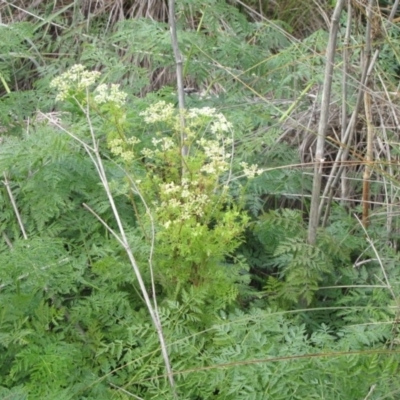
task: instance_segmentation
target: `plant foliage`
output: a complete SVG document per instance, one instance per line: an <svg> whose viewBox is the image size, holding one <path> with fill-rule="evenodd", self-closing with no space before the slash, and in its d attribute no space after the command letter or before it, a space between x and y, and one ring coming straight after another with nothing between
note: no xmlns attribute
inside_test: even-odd
<svg viewBox="0 0 400 400"><path fill-rule="evenodd" d="M319 17L313 21L302 11L316 8L316 3L303 0L295 13L281 2L275 10L251 1L241 2L177 0L177 19L180 50L184 56L184 81L189 88L184 112L177 109L174 64L164 2L103 3L68 1L63 3L37 2L30 8L22 1L1 5L5 17L0 27L0 132L0 230L0 399L193 399L397 399L399 391L399 273L397 197L397 156L396 99L389 101L397 72L396 27L391 25L373 40L382 44L371 91L374 95L375 158L371 186L370 228L358 223L360 184L365 148L363 115L358 117L345 182L350 181L346 198L338 186L333 185L315 246L306 242L312 181L310 165L318 117L319 86L323 82L328 34ZM343 146L336 102L343 102L349 111L355 105L361 76L360 49L365 31L362 12L351 24L351 66L342 74L346 57L338 52L335 70L324 179L328 180L336 155ZM143 299L139 277L132 269L129 251L134 255L140 274L159 317L175 382L173 390L166 371L160 338ZM328 18L329 5L323 2L317 14ZM346 99L343 95L343 74L349 78ZM120 241L120 226L126 231L127 242ZM341 35L346 35L344 18Z"/></svg>

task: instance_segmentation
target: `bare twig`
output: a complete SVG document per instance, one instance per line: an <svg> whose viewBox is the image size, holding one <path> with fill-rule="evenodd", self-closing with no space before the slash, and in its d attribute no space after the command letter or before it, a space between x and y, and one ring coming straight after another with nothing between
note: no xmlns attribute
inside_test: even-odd
<svg viewBox="0 0 400 400"><path fill-rule="evenodd" d="M138 400L145 400L141 397L137 396L123 388L116 385L112 383L109 383L112 387L120 391L129 396Z"/></svg>
<svg viewBox="0 0 400 400"><path fill-rule="evenodd" d="M124 242L123 241L120 237L104 220L104 219L99 216L90 206L85 203L82 203L82 206L95 216L107 230L122 246L124 246Z"/></svg>
<svg viewBox="0 0 400 400"><path fill-rule="evenodd" d="M348 117L347 119L348 108L347 103L348 85L347 81L348 75L349 59L349 55L350 37L351 31L352 11L351 0L348 0L347 15L348 13L346 32L344 41L343 56L343 67L342 90L342 107L341 140L343 144L345 141L345 137ZM349 189L348 182L346 179L346 169L344 169L341 184L342 191L341 196L344 198L348 197ZM343 157L341 161L344 161Z"/></svg>
<svg viewBox="0 0 400 400"><path fill-rule="evenodd" d="M343 58L342 93L341 126L341 142L345 144L346 131L348 120L347 114L348 112L347 107L349 68L349 51L351 31L352 11L351 0L347 0L347 23L345 36L343 44L343 52L342 50ZM329 194L329 198L325 212L324 219L322 225L326 227L328 220L332 202L334 185L328 183L324 191L324 195ZM341 196L343 199L348 198L349 188L349 182L346 178L346 170L344 167L342 174L343 176L341 182L342 191ZM322 197L319 207L319 217L322 213L324 200ZM342 161L346 161L347 157L346 158L342 157ZM340 161L337 157L336 164Z"/></svg>
<svg viewBox="0 0 400 400"><path fill-rule="evenodd" d="M392 232L393 218L393 214L395 198L395 191L392 184L391 184L386 196L385 196L387 204L387 231L388 235ZM385 92L392 115L395 122L400 127L399 119L398 119L392 102L388 91L384 82L380 74L377 75ZM386 151L386 160L392 160L391 151L391 147L389 144L389 142L386 128L384 123L381 123L382 130L382 134L384 139L384 144ZM394 176L394 172L391 162L388 165L389 180L393 182ZM383 179L386 181L385 175L383 173ZM381 121L383 118L380 113Z"/></svg>
<svg viewBox="0 0 400 400"><path fill-rule="evenodd" d="M321 105L321 112L318 131L317 146L315 156L315 165L311 204L309 221L308 240L309 244L315 244L319 217L320 192L321 188L322 174L324 159L324 152L327 126L328 120L332 81L334 62L334 58L336 51L336 44L340 15L344 4L344 0L338 0L333 15L330 30L329 40L326 53L327 59L326 61L325 76L323 87Z"/></svg>
<svg viewBox="0 0 400 400"><path fill-rule="evenodd" d="M13 245L11 241L8 237L5 232L3 232L3 236L4 240L10 249L14 248L13 247Z"/></svg>
<svg viewBox="0 0 400 400"><path fill-rule="evenodd" d="M181 154L183 158L187 156L188 152L188 147L185 143L186 139L185 130L185 119L184 115L185 107L185 95L183 81L183 58L180 52L179 47L177 35L177 31L175 17L175 0L169 0L169 22L171 37L171 41L175 59L176 67L177 90L178 96L179 112L180 116L181 142ZM184 176L185 164L183 159L182 166L182 172Z"/></svg>
<svg viewBox="0 0 400 400"><path fill-rule="evenodd" d="M145 200L142 194L138 189L136 184L133 180L129 174L125 174L130 182L131 182L132 186L132 191L140 197L141 201L144 206L146 210L147 215L150 220L151 230L151 240L149 256L148 260L152 289L152 295L155 313L158 315L158 308L155 284L153 265L153 258L155 246L155 225L152 213Z"/></svg>
<svg viewBox="0 0 400 400"><path fill-rule="evenodd" d="M3 173L4 179L3 184L4 184L6 188L15 213L17 218L18 222L20 228L24 239L26 240L28 239L18 208L11 189L9 183L6 173L6 172Z"/></svg>
<svg viewBox="0 0 400 400"><path fill-rule="evenodd" d="M149 258L148 260L149 264L150 275L152 288L152 296L154 308L157 315L158 315L158 309L157 300L153 267L153 256L155 245L155 230L154 221L150 210L145 200L140 192L137 188L135 183L131 177L123 170L126 174L126 176L132 185L135 189L134 193L140 197L142 202L146 209L146 212L150 220L152 233L151 238L151 242ZM93 210L90 206L85 203L81 204L97 218L108 231L111 234L116 238L119 243L123 246L124 244L118 234L108 225L105 220ZM117 167L121 167L118 164Z"/></svg>
<svg viewBox="0 0 400 400"><path fill-rule="evenodd" d="M390 15L388 19L389 22L392 22L396 14L397 10L397 9L399 5L400 0L395 0L395 1L392 8Z"/></svg>
<svg viewBox="0 0 400 400"><path fill-rule="evenodd" d="M376 384L373 384L370 388L368 393L367 396L363 399L365 400L369 399L372 394L374 391L376 387Z"/></svg>
<svg viewBox="0 0 400 400"><path fill-rule="evenodd" d="M365 86L366 86L364 93L364 104L367 133L367 145L364 171L363 178L363 191L362 195L363 203L362 222L364 227L367 227L369 222L369 211L370 207L369 203L370 191L370 187L371 167L373 159L373 128L372 113L370 85L371 87L371 76L372 70L369 68L372 49L371 40L372 42L372 29L371 25L372 17L372 5L375 0L369 0L366 13L367 19L365 47L364 56L365 54L365 60L364 64L368 69Z"/></svg>

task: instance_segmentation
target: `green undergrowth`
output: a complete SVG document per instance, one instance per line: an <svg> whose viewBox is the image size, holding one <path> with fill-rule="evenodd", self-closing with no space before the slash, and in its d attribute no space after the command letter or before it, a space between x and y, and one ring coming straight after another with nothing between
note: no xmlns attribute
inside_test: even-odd
<svg viewBox="0 0 400 400"><path fill-rule="evenodd" d="M399 260L395 230L388 234L385 210L376 206L371 216L371 227L365 232L355 217L362 211L333 202L327 225L319 231L316 246L307 244L308 211L312 180L286 124L295 110L299 115L309 107L308 89L322 82L327 33L320 29L300 42L292 39L283 21L255 21L225 1L204 2L178 1L181 46L185 59L185 81L201 91L187 97L185 114L178 113L175 84L168 77L174 64L167 23L149 19L128 19L109 25L100 17L85 20L77 10L69 30L61 12L47 15L40 21L1 24L0 170L2 175L0 202L0 399L190 399L397 399L400 393L398 332ZM140 278L159 315L176 386L172 391L158 336L141 291ZM387 43L378 68L394 73L392 48ZM334 99L340 99L340 77L337 69L334 78ZM139 273L135 273L128 249L132 251ZM349 104L354 103L355 88L349 90ZM121 225L126 235L127 245L121 240Z"/></svg>

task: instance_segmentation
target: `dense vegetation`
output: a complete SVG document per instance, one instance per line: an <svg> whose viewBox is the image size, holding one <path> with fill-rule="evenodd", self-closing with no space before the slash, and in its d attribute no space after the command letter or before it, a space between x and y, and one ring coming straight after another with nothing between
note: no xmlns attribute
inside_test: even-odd
<svg viewBox="0 0 400 400"><path fill-rule="evenodd" d="M2 179L0 194L0 399L189 399L398 399L400 395L399 364L400 277L399 262L399 133L397 1L271 1L177 0L175 5L179 50L182 54L186 109L182 109L175 56L171 42L167 1L69 1L61 2L21 0L1 3L0 46L0 168ZM331 47L335 25L338 29L337 44Z"/></svg>

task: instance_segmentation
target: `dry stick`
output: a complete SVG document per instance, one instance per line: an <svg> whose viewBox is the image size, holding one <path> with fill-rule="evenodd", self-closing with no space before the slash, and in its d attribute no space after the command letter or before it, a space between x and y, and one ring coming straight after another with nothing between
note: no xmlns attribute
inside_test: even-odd
<svg viewBox="0 0 400 400"><path fill-rule="evenodd" d="M112 383L109 383L109 385L117 389L127 395L135 399L140 400L145 400L141 397L137 396L123 388Z"/></svg>
<svg viewBox="0 0 400 400"><path fill-rule="evenodd" d="M146 202L141 192L137 189L136 184L129 174L122 168L117 164L117 165L125 174L127 178L130 182L132 186L133 193L139 196L146 210L146 213L150 219L152 235L151 236L151 241L150 252L148 262L149 264L150 276L152 288L152 295L154 308L157 315L158 315L158 307L157 300L153 267L153 257L155 245L155 226L153 217L151 211ZM113 235L120 244L123 245L123 243L118 235L91 207L85 203L81 204L98 219L109 232L112 236Z"/></svg>
<svg viewBox="0 0 400 400"><path fill-rule="evenodd" d="M364 90L364 85L367 73L367 69L365 67L362 71L360 86L355 106L342 139L342 146L339 150L336 157L335 162L331 170L330 176L325 187L320 205L319 204L318 219L322 214L323 208L325 204L325 200L336 185L342 173L345 169L343 164L347 159L349 151L349 145L352 139L354 131L356 119L361 102ZM348 0L348 14L351 10L351 0ZM339 165L341 166L337 175L335 175ZM329 215L326 212L325 219L326 221Z"/></svg>
<svg viewBox="0 0 400 400"><path fill-rule="evenodd" d="M367 132L367 145L365 161L366 161L364 169L363 178L362 203L362 222L364 227L367 227L369 223L369 212L370 206L369 202L370 194L370 180L372 167L373 157L373 135L374 137L373 126L371 104L371 95L369 91L365 91L364 96L364 105L366 118Z"/></svg>
<svg viewBox="0 0 400 400"><path fill-rule="evenodd" d="M364 105L366 122L367 132L367 145L364 172L363 176L362 207L362 223L364 227L368 227L369 214L370 204L369 206L370 188L371 167L373 160L373 127L371 99L371 69L369 69L366 78L364 96ZM372 5L375 0L369 0L366 13L367 20L366 31L365 50L364 54L365 58L365 64L367 67L370 63L372 48L371 42L372 38L371 22L372 16Z"/></svg>
<svg viewBox="0 0 400 400"><path fill-rule="evenodd" d="M393 183L390 186L390 195L386 195L387 201L387 230L388 236L392 232L393 218L393 208L394 196L395 196L393 188ZM400 125L392 102L385 84L380 74L377 75L385 92L396 126ZM384 145L386 148L387 160L392 160L391 152L386 130L384 122L381 125L383 129L382 130L384 141ZM394 177L394 173L393 168L391 163L389 161L388 169L389 171L390 181L393 181ZM381 115L381 119L383 118Z"/></svg>
<svg viewBox="0 0 400 400"><path fill-rule="evenodd" d="M119 241L123 247L128 257L136 277L149 313L157 332L162 354L166 369L168 378L174 398L177 398L174 379L166 344L159 315L154 309L148 294L138 265L134 256L131 248L117 208L112 194L109 185L100 153L98 144L91 121L89 109L89 102L87 102L87 109L83 108L78 102L78 105L85 114L86 118L87 119L92 140L92 153L88 146L85 147L97 170L107 196L116 221L117 223L120 234Z"/></svg>
<svg viewBox="0 0 400 400"><path fill-rule="evenodd" d="M181 131L180 136L181 145L182 165L182 175L184 175L185 169L185 164L184 159L188 153L188 146L184 144L186 140L185 129L185 120L184 116L185 104L185 97L183 81L183 59L179 49L175 17L175 0L169 0L169 22L171 37L171 42L174 54L176 66L177 89L178 97L178 102L180 118L180 127Z"/></svg>
<svg viewBox="0 0 400 400"><path fill-rule="evenodd" d="M364 399L364 400L368 400L373 393L376 387L376 384L373 384L370 388L368 393Z"/></svg>
<svg viewBox="0 0 400 400"><path fill-rule="evenodd" d="M3 238L6 243L10 249L13 249L13 245L11 241L5 233L4 231L3 234Z"/></svg>
<svg viewBox="0 0 400 400"><path fill-rule="evenodd" d="M400 0L395 0L394 4L393 5L391 13L388 19L389 22L392 22L396 14L398 6L399 6Z"/></svg>
<svg viewBox="0 0 400 400"><path fill-rule="evenodd" d="M320 191L321 187L323 163L324 161L323 156L325 144L326 132L328 121L330 101L335 52L340 15L344 4L344 0L338 0L332 17L329 39L326 54L327 57L321 104L321 112L318 130L317 144L315 158L315 163L313 184L308 234L308 242L311 244L315 244L316 240L316 235L318 224L318 211L320 199Z"/></svg>
<svg viewBox="0 0 400 400"><path fill-rule="evenodd" d="M385 195L384 199L386 210L384 214L386 218L386 231L388 236L387 239L390 240L390 233L392 232L392 228L394 204L393 205L394 197L393 185L392 183L395 178L393 175L393 170L390 161L387 166L389 178L387 180L385 174L382 174L382 182L383 188ZM379 107L377 111L380 119L380 126L382 130L381 134L383 138L383 141L378 135L376 138L377 143L379 146L381 151L378 152L377 157L379 161L379 169L386 172L385 167L385 160L382 161L380 154L383 154L384 159L391 160L391 152L386 131L384 117ZM392 243L393 247L395 247L395 243Z"/></svg>
<svg viewBox="0 0 400 400"><path fill-rule="evenodd" d="M344 141L346 132L347 124L347 112L348 88L347 81L349 62L349 53L348 49L350 45L351 26L352 16L352 11L351 0L348 0L348 5L347 12L348 14L346 32L344 41L343 60L344 63L343 70L342 91L343 89L342 117L341 138L342 144ZM343 171L343 177L341 181L341 185L342 191L341 196L345 198L350 197L348 196L349 190L349 186L346 177L346 168ZM330 191L333 193L333 190Z"/></svg>
<svg viewBox="0 0 400 400"><path fill-rule="evenodd" d="M349 55L348 49L350 45L351 26L352 16L352 11L351 0L347 0L347 23L345 37L343 43L343 64L342 87L342 101L341 142L344 143L346 135L346 129L348 121L347 114L348 85ZM333 186L330 186L329 197L325 211L324 219L322 225L322 226L326 227L330 211L330 207L332 203L333 193ZM342 191L341 196L343 199L348 198L349 186L346 176L346 169L343 170L342 187ZM319 214L320 216L322 211L321 204L325 203L322 199L320 206Z"/></svg>
<svg viewBox="0 0 400 400"><path fill-rule="evenodd" d="M26 241L28 239L18 208L11 189L9 183L6 173L6 172L3 173L4 179L3 184L5 185L8 194L18 221L19 226L21 230L23 237Z"/></svg>
<svg viewBox="0 0 400 400"><path fill-rule="evenodd" d="M373 67L379 53L380 52L376 51L370 65L363 68L361 80L360 81L359 90L355 106L345 133L344 141L341 145L338 152L324 191L323 194L323 198L325 199L329 198L328 194L333 187L335 187L341 176L347 164L347 161L350 149L350 145L355 131L355 125L359 110L363 97L366 78L369 72ZM321 216L325 202L326 201L322 200L319 209L319 214Z"/></svg>

